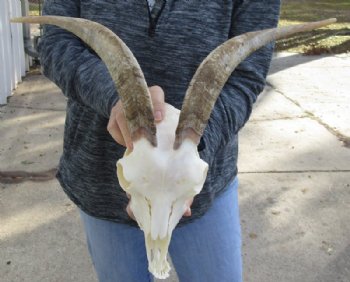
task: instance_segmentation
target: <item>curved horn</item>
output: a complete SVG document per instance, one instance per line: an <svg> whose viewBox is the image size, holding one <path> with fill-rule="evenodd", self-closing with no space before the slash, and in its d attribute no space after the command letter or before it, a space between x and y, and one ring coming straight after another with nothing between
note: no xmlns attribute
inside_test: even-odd
<svg viewBox="0 0 350 282"><path fill-rule="evenodd" d="M110 30L101 24L84 19L58 16L39 16L35 17L12 18L11 22L50 24L58 26L71 32L77 36L94 50L100 57L106 65L115 84L122 102L125 115L130 132L132 140L135 141L144 136L148 139L153 146L157 145L156 134L156 129L154 121L152 105L147 85L141 69L136 59L130 50L121 39Z"/></svg>
<svg viewBox="0 0 350 282"><path fill-rule="evenodd" d="M184 139L189 138L198 143L203 133L215 103L224 85L231 74L238 65L248 56L255 51L271 41L276 40L290 36L296 33L308 31L336 22L335 18L322 21L270 29L242 34L227 41L212 51L200 65L191 81L184 100L176 133L176 137L174 145L175 150L179 147Z"/></svg>

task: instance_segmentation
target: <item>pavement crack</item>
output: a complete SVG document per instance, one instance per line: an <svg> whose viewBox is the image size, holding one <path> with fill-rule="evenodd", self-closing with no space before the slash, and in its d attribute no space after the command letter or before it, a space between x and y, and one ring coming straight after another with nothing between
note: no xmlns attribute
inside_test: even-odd
<svg viewBox="0 0 350 282"><path fill-rule="evenodd" d="M281 95L286 99L301 109L305 114L304 118L307 117L315 121L325 128L326 130L334 136L341 142L343 147L350 149L350 137L343 134L336 130L326 123L320 118L318 117L313 113L307 110L300 105L300 103L284 94L281 90L277 89L273 84L269 83L269 87L273 88L275 92L279 93Z"/></svg>
<svg viewBox="0 0 350 282"><path fill-rule="evenodd" d="M342 144L345 148L349 148L350 150L350 137L344 135L321 120L320 118L316 116L311 112L305 110L305 112L311 119L316 121L321 125L326 128L329 132L338 138L338 139Z"/></svg>
<svg viewBox="0 0 350 282"><path fill-rule="evenodd" d="M15 108L22 109L39 110L46 111L63 112L67 111L65 109L61 109L45 108L36 107L26 106L13 105L7 104L9 105L5 105L9 108L12 108L17 109Z"/></svg>
<svg viewBox="0 0 350 282"><path fill-rule="evenodd" d="M0 183L7 184L14 184L21 183L26 181L43 182L51 180L55 178L57 172L57 168L52 168L52 169L44 171L37 172L17 171L0 171Z"/></svg>
<svg viewBox="0 0 350 282"><path fill-rule="evenodd" d="M309 118L309 117L306 113L305 115L293 116L287 117L271 118L254 118L250 119L250 122L263 122L274 121L283 120L291 120L300 119Z"/></svg>

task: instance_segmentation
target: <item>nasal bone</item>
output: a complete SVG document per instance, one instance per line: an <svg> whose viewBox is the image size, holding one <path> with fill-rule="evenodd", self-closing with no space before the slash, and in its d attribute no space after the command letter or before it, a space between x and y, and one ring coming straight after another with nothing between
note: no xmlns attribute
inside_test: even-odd
<svg viewBox="0 0 350 282"><path fill-rule="evenodd" d="M172 206L171 201L168 200L163 197L159 197L152 203L151 218L151 236L153 240L162 239L168 234L169 220L172 210Z"/></svg>

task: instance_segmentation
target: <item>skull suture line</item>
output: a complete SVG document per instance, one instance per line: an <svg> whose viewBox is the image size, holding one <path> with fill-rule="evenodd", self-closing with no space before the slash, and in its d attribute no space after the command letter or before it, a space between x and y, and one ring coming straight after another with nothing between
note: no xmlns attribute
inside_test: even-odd
<svg viewBox="0 0 350 282"><path fill-rule="evenodd" d="M155 126L152 106L148 89L142 72L135 58L127 46L111 31L100 24L83 19L54 16L14 18L13 22L52 24L64 28L79 37L97 53L106 65L116 86L120 98L122 102L127 123L135 149L131 152L126 151L125 155L118 163L118 175L121 187L131 195L131 208L140 227L144 231L150 271L158 278L167 278L170 268L166 260L166 256L172 232L182 216L186 208L186 201L199 193L205 180L208 165L200 159L197 150L197 146L206 126L216 100L228 78L238 64L244 60L248 55L271 41L287 37L299 32L309 31L335 22L335 18L318 22L252 32L241 35L227 41L211 52L198 68L192 80L186 93L181 112L168 105L165 120Z"/></svg>

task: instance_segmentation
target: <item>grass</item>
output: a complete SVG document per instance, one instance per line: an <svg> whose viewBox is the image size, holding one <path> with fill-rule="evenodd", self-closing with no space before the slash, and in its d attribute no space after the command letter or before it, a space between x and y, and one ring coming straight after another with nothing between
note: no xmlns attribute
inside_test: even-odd
<svg viewBox="0 0 350 282"><path fill-rule="evenodd" d="M312 0L282 0L281 14L279 26L282 26L320 20L328 18L337 18L338 22L327 27L310 32L305 33L283 40L276 41L276 51L285 51L301 53L312 55L322 54L326 53L335 54L350 52L350 0L322 0L318 1ZM32 2L36 1L31 1L30 6L30 15L40 15L39 5Z"/></svg>
<svg viewBox="0 0 350 282"><path fill-rule="evenodd" d="M38 16L40 15L39 4L33 3L29 3L29 15L32 16Z"/></svg>
<svg viewBox="0 0 350 282"><path fill-rule="evenodd" d="M280 40L276 42L276 51L286 51L302 53L311 55L324 54L324 53L335 54L350 52L350 0L328 0L330 1L323 0L319 1L309 0L282 0L281 14L279 26L282 26L320 20L328 18L337 18L337 23L331 25L314 31L301 34L284 40Z"/></svg>

